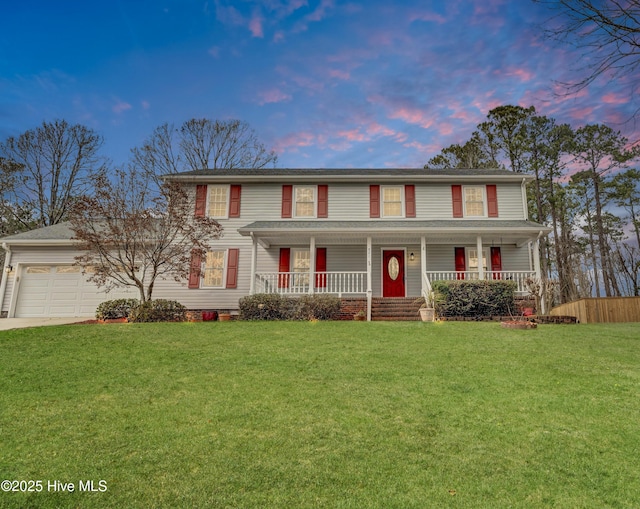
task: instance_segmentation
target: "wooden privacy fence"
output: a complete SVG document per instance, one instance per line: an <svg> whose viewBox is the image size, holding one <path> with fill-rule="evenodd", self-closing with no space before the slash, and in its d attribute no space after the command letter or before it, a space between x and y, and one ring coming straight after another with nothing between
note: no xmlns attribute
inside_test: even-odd
<svg viewBox="0 0 640 509"><path fill-rule="evenodd" d="M640 297L610 297L606 298L586 298L557 306L551 310L550 315L555 316L575 316L580 323L602 323L625 322L640 322Z"/></svg>

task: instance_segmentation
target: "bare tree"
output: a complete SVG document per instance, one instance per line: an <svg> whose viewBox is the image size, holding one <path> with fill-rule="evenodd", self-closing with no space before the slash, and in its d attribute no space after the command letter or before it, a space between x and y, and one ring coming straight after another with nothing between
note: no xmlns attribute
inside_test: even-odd
<svg viewBox="0 0 640 509"><path fill-rule="evenodd" d="M533 0L537 3L543 4L556 11L557 15L547 22L547 35L563 43L580 48L586 63L581 70L583 75L571 83L565 83L570 92L576 92L588 86L601 76L620 82L623 77L627 79L631 86L631 93L635 92L640 84L640 80L637 71L640 65L640 0Z"/></svg>
<svg viewBox="0 0 640 509"><path fill-rule="evenodd" d="M262 168L275 165L277 157L274 151L268 151L258 138L254 130L245 122L238 120L228 120L192 119L185 122L177 130L173 125L165 123L157 127L141 147L132 149L132 166L138 170L157 177L162 175L184 171L205 169Z"/></svg>
<svg viewBox="0 0 640 509"><path fill-rule="evenodd" d="M101 176L96 180L94 192L77 200L70 215L71 226L83 254L76 257L76 263L84 268L89 280L108 289L115 287L134 287L138 289L141 302L150 300L156 280L171 278L179 283L188 277L192 252L203 256L209 246L209 242L219 237L222 229L215 220L205 217L194 217L194 198L180 184L173 182L163 182L158 193L153 183L142 172L117 170L112 178Z"/></svg>
<svg viewBox="0 0 640 509"><path fill-rule="evenodd" d="M14 220L22 222L24 209L33 211L37 226L43 227L53 225L65 220L71 206L76 196L83 194L89 189L94 178L105 171L105 161L97 154L103 143L102 137L87 127L80 125L71 125L62 119L45 123L16 137L10 137L0 145L0 154L5 160L3 171L11 165L12 184L5 192L5 200L12 205L2 212L11 215L12 210L19 212L13 215Z"/></svg>

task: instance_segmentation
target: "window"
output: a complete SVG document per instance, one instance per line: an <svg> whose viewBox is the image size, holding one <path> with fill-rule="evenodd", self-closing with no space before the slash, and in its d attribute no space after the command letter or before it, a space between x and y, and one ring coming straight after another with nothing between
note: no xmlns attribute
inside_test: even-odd
<svg viewBox="0 0 640 509"><path fill-rule="evenodd" d="M478 271L478 265L479 261L477 248L467 248L468 261L467 266L469 271L476 272ZM488 254L488 249L482 249L482 265L485 272L488 270L487 261L489 259Z"/></svg>
<svg viewBox="0 0 640 509"><path fill-rule="evenodd" d="M381 188L382 194L382 213L383 217L403 217L403 186L384 186Z"/></svg>
<svg viewBox="0 0 640 509"><path fill-rule="evenodd" d="M485 204L485 193L484 186L464 186L464 213L465 217L486 217Z"/></svg>
<svg viewBox="0 0 640 509"><path fill-rule="evenodd" d="M295 186L294 190L295 202L295 217L315 217L316 213L316 190L315 186Z"/></svg>
<svg viewBox="0 0 640 509"><path fill-rule="evenodd" d="M229 186L223 185L208 185L208 203L207 214L209 217L220 218L226 218L228 213L228 202Z"/></svg>
<svg viewBox="0 0 640 509"><path fill-rule="evenodd" d="M82 269L78 266L57 266L56 268L56 272L59 273L80 273Z"/></svg>
<svg viewBox="0 0 640 509"><path fill-rule="evenodd" d="M309 286L310 257L310 251L307 249L292 249L292 265L291 270L294 274L294 286Z"/></svg>
<svg viewBox="0 0 640 509"><path fill-rule="evenodd" d="M225 256L226 252L223 250L218 250L214 251L206 252L202 286L205 287L218 288L223 287L225 263Z"/></svg>
<svg viewBox="0 0 640 509"><path fill-rule="evenodd" d="M26 272L26 273L31 274L46 274L51 272L51 267L49 266L30 266L32 267L27 267Z"/></svg>

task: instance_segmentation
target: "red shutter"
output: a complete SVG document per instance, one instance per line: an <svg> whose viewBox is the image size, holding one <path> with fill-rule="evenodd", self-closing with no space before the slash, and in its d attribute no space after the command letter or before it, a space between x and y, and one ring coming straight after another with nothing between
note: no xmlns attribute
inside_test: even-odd
<svg viewBox="0 0 640 509"><path fill-rule="evenodd" d="M463 218L463 206L462 189L462 185L452 185L452 192L453 214L453 218Z"/></svg>
<svg viewBox="0 0 640 509"><path fill-rule="evenodd" d="M380 218L380 185L370 185L370 218Z"/></svg>
<svg viewBox="0 0 640 509"><path fill-rule="evenodd" d="M464 279L464 271L466 271L466 264L465 247L455 247L455 269L458 273L456 279Z"/></svg>
<svg viewBox="0 0 640 509"><path fill-rule="evenodd" d="M279 269L279 273L287 273L279 275L278 282L278 288L289 288L289 276L288 274L290 271L290 248L280 248Z"/></svg>
<svg viewBox="0 0 640 509"><path fill-rule="evenodd" d="M191 254L190 266L190 270L188 282L188 289L196 289L200 287L201 260L201 256L199 252L193 251Z"/></svg>
<svg viewBox="0 0 640 509"><path fill-rule="evenodd" d="M327 277L326 273L327 267L327 248L316 248L316 265L315 269L316 275L316 279L315 284L316 288L326 288L327 284Z"/></svg>
<svg viewBox="0 0 640 509"><path fill-rule="evenodd" d="M487 199L488 211L488 217L498 217L498 209L497 194L497 190L496 185L487 185L486 188Z"/></svg>
<svg viewBox="0 0 640 509"><path fill-rule="evenodd" d="M501 279L501 275L500 272L502 271L501 256L501 247L491 247L490 250L491 266L491 270L493 273L493 279Z"/></svg>
<svg viewBox="0 0 640 509"><path fill-rule="evenodd" d="M227 269L227 273L226 288L237 288L238 265L239 255L239 249L235 248L228 250Z"/></svg>
<svg viewBox="0 0 640 509"><path fill-rule="evenodd" d="M241 185L230 185L230 199L229 218L240 218L241 191Z"/></svg>
<svg viewBox="0 0 640 509"><path fill-rule="evenodd" d="M282 185L282 209L281 218L292 218L292 209L293 203L292 205L293 195L293 185Z"/></svg>
<svg viewBox="0 0 640 509"><path fill-rule="evenodd" d="M197 185L196 187L195 210L195 214L194 212L195 217L204 217L205 215L206 204L207 194L207 185Z"/></svg>
<svg viewBox="0 0 640 509"><path fill-rule="evenodd" d="M405 185L405 217L410 218L415 218L416 216L415 189L415 185Z"/></svg>
<svg viewBox="0 0 640 509"><path fill-rule="evenodd" d="M328 218L328 185L318 185L318 201L317 218Z"/></svg>

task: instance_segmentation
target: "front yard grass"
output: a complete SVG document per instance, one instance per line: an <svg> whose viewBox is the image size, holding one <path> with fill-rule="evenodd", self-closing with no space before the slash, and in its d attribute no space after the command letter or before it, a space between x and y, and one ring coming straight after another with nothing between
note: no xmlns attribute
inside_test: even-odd
<svg viewBox="0 0 640 509"><path fill-rule="evenodd" d="M558 326L544 325L532 331L501 329L498 323L213 322L192 324L77 325L8 331L0 336L0 480L43 480L42 493L0 493L1 508L181 507L482 508L640 508L640 324ZM106 481L106 492L78 492L80 480ZM75 483L74 493L52 491L48 482Z"/></svg>

